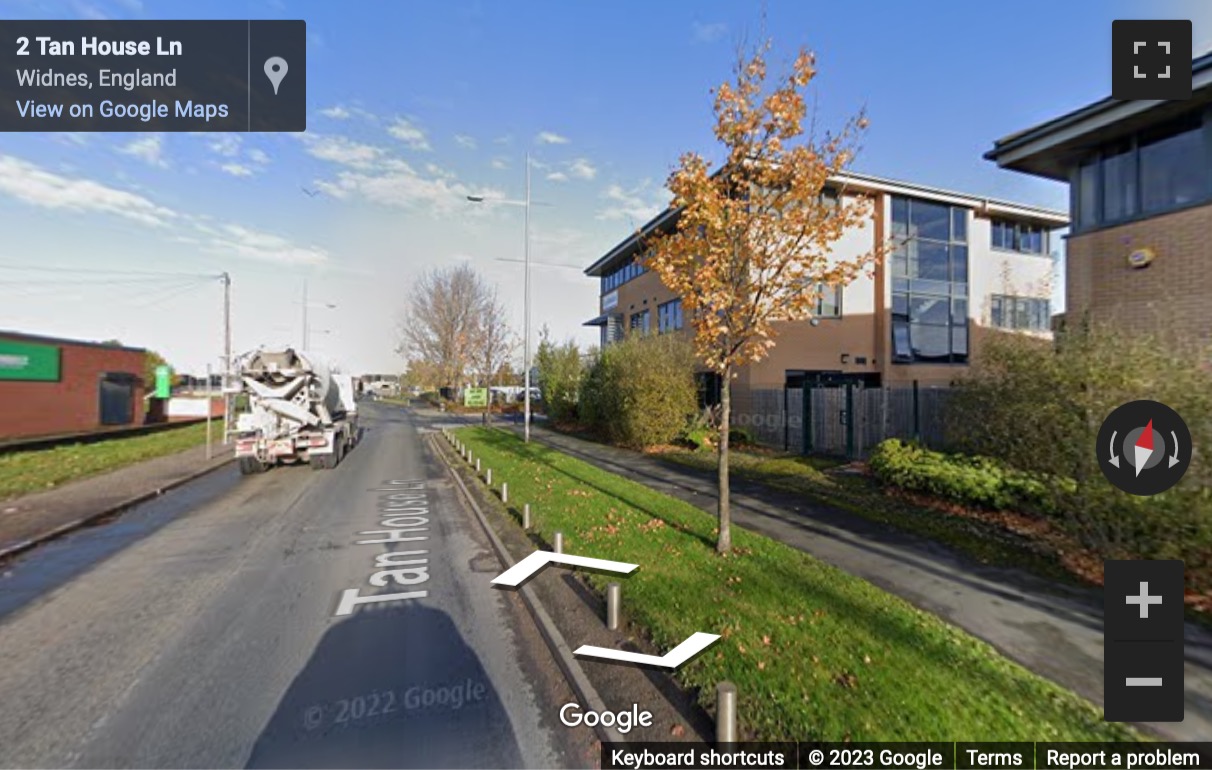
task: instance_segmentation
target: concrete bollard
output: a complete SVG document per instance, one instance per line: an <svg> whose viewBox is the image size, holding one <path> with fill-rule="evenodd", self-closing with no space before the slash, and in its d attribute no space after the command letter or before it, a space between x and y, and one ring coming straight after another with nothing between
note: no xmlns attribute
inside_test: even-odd
<svg viewBox="0 0 1212 770"><path fill-rule="evenodd" d="M733 743L737 741L737 690L735 685L726 681L717 685L716 743Z"/></svg>
<svg viewBox="0 0 1212 770"><path fill-rule="evenodd" d="M621 585L616 582L608 583L606 595L607 602L606 607L606 625L609 630L618 630L620 621L621 603Z"/></svg>
<svg viewBox="0 0 1212 770"><path fill-rule="evenodd" d="M487 486L492 487L492 469L487 467L486 472L486 479L485 479Z"/></svg>
<svg viewBox="0 0 1212 770"><path fill-rule="evenodd" d="M563 553L563 533L558 531L554 533L553 544L553 549L554 553L561 554Z"/></svg>
<svg viewBox="0 0 1212 770"><path fill-rule="evenodd" d="M475 469L478 474L481 470L481 463L479 458L476 458L475 463Z"/></svg>
<svg viewBox="0 0 1212 770"><path fill-rule="evenodd" d="M502 482L501 487L501 499L503 503L508 503L508 487L506 482Z"/></svg>
<svg viewBox="0 0 1212 770"><path fill-rule="evenodd" d="M524 504L522 514L522 525L525 530L529 530L531 525L530 516L530 508L529 504Z"/></svg>

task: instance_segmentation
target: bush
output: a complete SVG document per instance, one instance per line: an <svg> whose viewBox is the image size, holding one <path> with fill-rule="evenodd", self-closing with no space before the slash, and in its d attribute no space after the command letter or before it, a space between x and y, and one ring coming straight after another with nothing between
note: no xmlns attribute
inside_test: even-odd
<svg viewBox="0 0 1212 770"><path fill-rule="evenodd" d="M581 387L581 416L584 423L608 441L632 448L643 448L671 442L680 436L697 409L697 391L694 379L694 355L689 343L679 336L667 335L652 337L630 335L624 340L606 347L588 369Z"/></svg>
<svg viewBox="0 0 1212 770"><path fill-rule="evenodd" d="M582 355L575 341L569 340L562 344L553 343L545 329L535 357L539 386L542 396L545 413L556 423L572 423L578 420L579 389L583 373Z"/></svg>
<svg viewBox="0 0 1212 770"><path fill-rule="evenodd" d="M1212 378L1207 347L1189 340L1128 332L1116 327L1081 322L1062 332L1055 345L1037 343L1018 335L992 335L983 340L969 373L957 383L947 409L948 440L963 453L994 458L1002 465L1042 479L1050 499L1047 507L1061 527L1104 558L1182 559L1186 562L1189 585L1193 590L1212 591L1212 460L1198 448L1212 446ZM1140 399L1159 401L1177 410L1190 428L1195 450L1184 478L1167 493L1139 498L1122 492L1106 481L1097 462L1097 432L1107 415L1121 404Z"/></svg>
<svg viewBox="0 0 1212 770"><path fill-rule="evenodd" d="M1013 510L1037 512L1050 512L1052 504L1048 483L1023 472L1012 470L989 458L947 455L896 439L889 439L879 444L873 451L868 462L873 474L883 483L907 490L936 496L961 504L995 510Z"/></svg>

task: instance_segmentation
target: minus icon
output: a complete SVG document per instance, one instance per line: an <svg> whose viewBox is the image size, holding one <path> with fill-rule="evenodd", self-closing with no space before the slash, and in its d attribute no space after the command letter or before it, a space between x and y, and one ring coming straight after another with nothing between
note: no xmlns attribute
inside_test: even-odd
<svg viewBox="0 0 1212 770"><path fill-rule="evenodd" d="M1126 686L1131 687L1161 687L1163 684L1163 679L1160 677L1126 677Z"/></svg>

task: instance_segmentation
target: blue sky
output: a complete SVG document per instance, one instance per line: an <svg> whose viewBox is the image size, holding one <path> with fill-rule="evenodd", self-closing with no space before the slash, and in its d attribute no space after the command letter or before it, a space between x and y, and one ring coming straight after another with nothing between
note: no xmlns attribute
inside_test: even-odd
<svg viewBox="0 0 1212 770"><path fill-rule="evenodd" d="M0 328L88 339L114 338L159 350L180 368L199 371L221 354L219 283L190 275L232 274L235 350L298 341L302 324L301 293L306 279L312 299L337 306L310 311L313 347L355 371L397 371L395 328L409 289L426 268L470 260L499 290L522 328L520 264L523 237L520 209L465 203L468 192L514 199L522 194L524 153L534 154L534 212L534 260L584 268L664 204L663 181L682 151L713 153L709 89L728 77L738 42L762 37L761 5L735 2L293 2L279 1L181 3L134 0L16 1L0 6L7 18L302 18L308 22L309 131L305 134L0 134ZM1109 94L1111 21L1116 18L1192 18L1197 53L1212 48L1212 3L1199 0L1020 2L996 6L961 0L873 0L861 3L769 0L764 24L775 44L775 61L785 61L801 44L817 52L820 73L812 88L820 125L833 126L862 108L872 120L855 170L1012 200L1065 208L1065 187L1002 170L980 158L995 139ZM596 314L598 286L577 269L535 266L533 325L592 344L596 335L579 324ZM162 271L187 277L134 275L125 271Z"/></svg>

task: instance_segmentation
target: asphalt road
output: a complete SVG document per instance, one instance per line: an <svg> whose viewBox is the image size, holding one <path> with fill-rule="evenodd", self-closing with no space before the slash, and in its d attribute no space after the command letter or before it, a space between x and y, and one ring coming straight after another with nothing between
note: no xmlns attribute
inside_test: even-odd
<svg viewBox="0 0 1212 770"><path fill-rule="evenodd" d="M363 442L333 471L290 466L243 479L231 467L105 524L41 548L2 568L0 583L0 767L569 767L554 719L560 705L535 668L550 665L511 599L487 585L500 566L436 460L428 454L409 413L401 409L363 404ZM365 543L390 536L362 533L394 529L408 542Z"/></svg>

